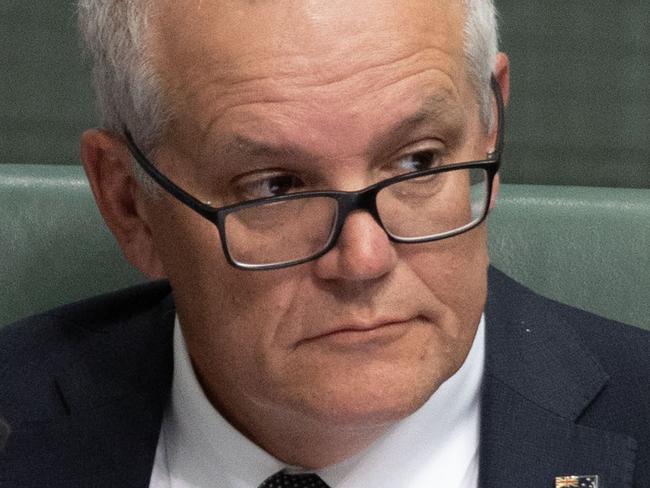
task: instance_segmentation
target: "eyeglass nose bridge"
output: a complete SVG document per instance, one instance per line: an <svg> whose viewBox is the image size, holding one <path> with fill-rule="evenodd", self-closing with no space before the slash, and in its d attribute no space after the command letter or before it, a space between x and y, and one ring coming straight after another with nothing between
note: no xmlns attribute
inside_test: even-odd
<svg viewBox="0 0 650 488"><path fill-rule="evenodd" d="M353 213L359 211L368 213L392 242L394 239L386 229L380 217L376 202L376 198L378 193L381 188L376 187L372 187L355 192L348 192L337 195L338 211L333 231L329 243L323 253L324 254L328 252L335 247L342 231L349 216Z"/></svg>

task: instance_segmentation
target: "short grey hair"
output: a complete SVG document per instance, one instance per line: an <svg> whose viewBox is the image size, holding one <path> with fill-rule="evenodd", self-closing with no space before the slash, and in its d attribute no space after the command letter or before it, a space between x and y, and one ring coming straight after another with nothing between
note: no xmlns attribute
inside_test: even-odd
<svg viewBox="0 0 650 488"><path fill-rule="evenodd" d="M470 79L476 92L482 121L487 128L491 128L494 122L492 106L492 99L491 80L496 66L499 40L497 13L493 0L463 0L466 7L466 17L464 31L466 65L469 72Z"/></svg>
<svg viewBox="0 0 650 488"><path fill-rule="evenodd" d="M91 57L93 65L92 75L102 127L120 135L127 128L145 152L150 153L156 148L169 118L169 109L165 102L162 81L154 66L150 45L150 11L153 0L78 0L79 23L87 54Z"/></svg>
<svg viewBox="0 0 650 488"><path fill-rule="evenodd" d="M86 49L93 61L93 78L102 127L116 133L122 133L125 127L129 129L146 154L154 151L171 117L165 98L162 81L154 66L152 55L148 47L150 43L150 11L153 0L78 0L79 22ZM482 122L489 128L492 124L492 118L490 80L495 66L498 49L498 31L495 6L492 0L462 0L466 7L466 19L464 28L465 54L469 76L477 94Z"/></svg>

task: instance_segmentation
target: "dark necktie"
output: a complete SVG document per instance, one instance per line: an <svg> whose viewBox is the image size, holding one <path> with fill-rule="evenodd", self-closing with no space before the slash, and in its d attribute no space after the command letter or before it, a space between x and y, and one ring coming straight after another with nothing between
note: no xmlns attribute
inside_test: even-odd
<svg viewBox="0 0 650 488"><path fill-rule="evenodd" d="M319 477L315 474L311 473L297 474L288 474L283 470L282 470L266 479L258 488L329 488L327 484Z"/></svg>

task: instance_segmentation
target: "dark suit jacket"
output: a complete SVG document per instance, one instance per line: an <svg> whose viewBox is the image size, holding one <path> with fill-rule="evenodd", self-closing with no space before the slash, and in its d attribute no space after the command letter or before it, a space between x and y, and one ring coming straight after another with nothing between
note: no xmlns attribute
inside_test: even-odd
<svg viewBox="0 0 650 488"><path fill-rule="evenodd" d="M148 487L164 405L170 391L174 308L168 284L160 281L61 308L4 328L0 334L0 412L12 431L0 456L0 487L16 487ZM482 408L480 479L482 488L553 488L556 475L600 475L601 488L650 488L650 334L541 298L498 272L491 269L486 314L487 363Z"/></svg>

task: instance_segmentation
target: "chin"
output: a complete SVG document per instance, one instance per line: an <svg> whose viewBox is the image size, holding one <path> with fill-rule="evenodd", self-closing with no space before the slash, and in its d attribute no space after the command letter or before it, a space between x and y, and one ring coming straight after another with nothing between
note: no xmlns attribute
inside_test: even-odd
<svg viewBox="0 0 650 488"><path fill-rule="evenodd" d="M370 377L362 373L351 375L343 382L334 382L312 389L313 394L308 397L302 405L314 419L342 427L374 427L392 424L407 417L419 409L435 392L444 380L416 375L409 371L393 371L389 374L375 371Z"/></svg>

